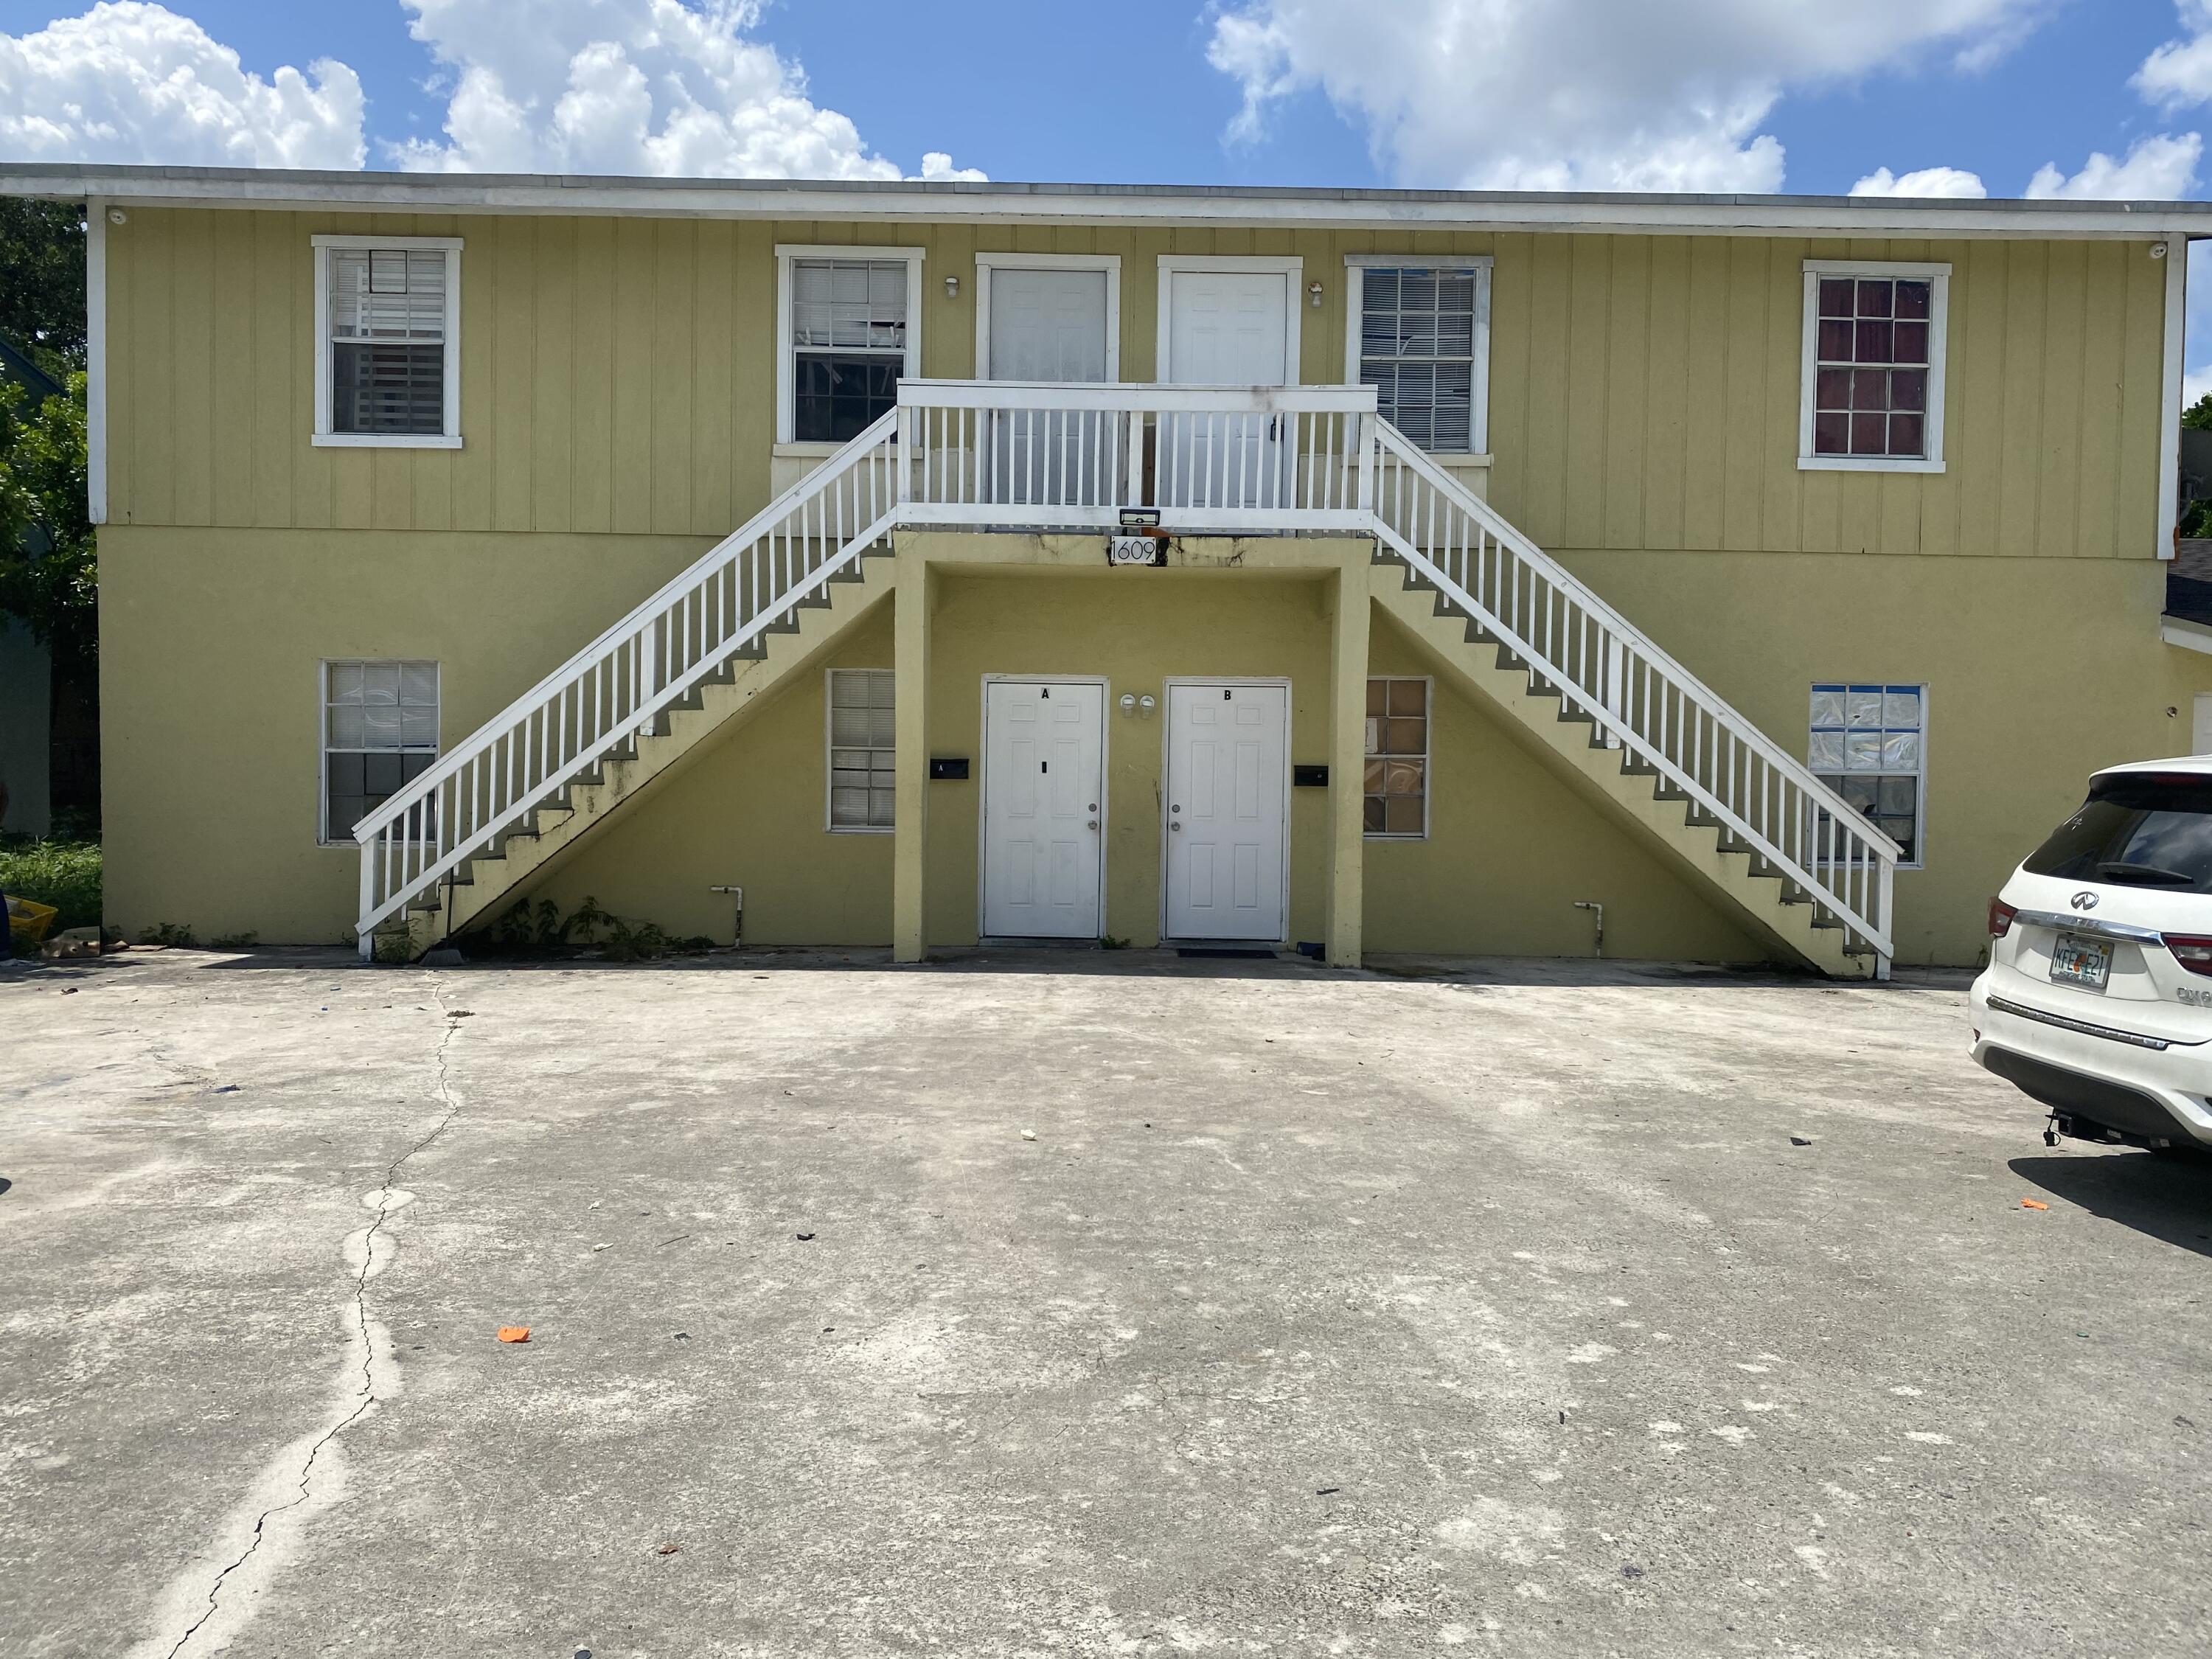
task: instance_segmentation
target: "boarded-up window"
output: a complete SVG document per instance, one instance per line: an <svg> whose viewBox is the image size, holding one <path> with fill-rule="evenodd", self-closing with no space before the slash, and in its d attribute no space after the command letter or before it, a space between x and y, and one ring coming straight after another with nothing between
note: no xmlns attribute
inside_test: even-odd
<svg viewBox="0 0 2212 1659"><path fill-rule="evenodd" d="M1370 837L1421 837L1426 834L1430 720L1430 686L1426 678L1375 678L1368 681L1364 792L1364 833Z"/></svg>
<svg viewBox="0 0 2212 1659"><path fill-rule="evenodd" d="M829 674L830 828L834 830L886 830L894 827L895 775L895 673L890 670L831 670Z"/></svg>

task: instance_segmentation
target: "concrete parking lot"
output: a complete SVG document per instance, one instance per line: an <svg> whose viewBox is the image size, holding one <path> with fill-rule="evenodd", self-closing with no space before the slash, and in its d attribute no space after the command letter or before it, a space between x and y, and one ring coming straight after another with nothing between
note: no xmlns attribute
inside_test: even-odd
<svg viewBox="0 0 2212 1659"><path fill-rule="evenodd" d="M1962 975L1866 988L1638 966L1395 963L1371 972L1137 955L975 957L910 970L866 956L728 956L675 965L362 969L337 953L165 954L0 973L0 1652L28 1659L150 1656L1133 1655L2176 1655L2207 1648L2212 1174L2141 1152L2042 1147L2036 1107L1966 1062Z"/></svg>

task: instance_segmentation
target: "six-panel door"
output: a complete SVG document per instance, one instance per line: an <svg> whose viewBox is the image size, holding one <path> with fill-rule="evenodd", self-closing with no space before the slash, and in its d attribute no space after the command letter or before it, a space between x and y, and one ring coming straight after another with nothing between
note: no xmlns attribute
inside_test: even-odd
<svg viewBox="0 0 2212 1659"><path fill-rule="evenodd" d="M1105 688L1096 682L992 680L985 686L983 896L981 932L988 937L1092 939L1099 937L1103 836L1102 757Z"/></svg>
<svg viewBox="0 0 2212 1659"><path fill-rule="evenodd" d="M1168 751L1166 780L1165 931L1170 939L1277 941L1285 937L1288 689L1280 684L1170 684L1167 689Z"/></svg>

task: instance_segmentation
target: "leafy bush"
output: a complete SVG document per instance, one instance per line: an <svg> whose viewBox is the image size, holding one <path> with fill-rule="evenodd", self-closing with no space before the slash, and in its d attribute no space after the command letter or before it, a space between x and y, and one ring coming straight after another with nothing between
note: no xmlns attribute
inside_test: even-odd
<svg viewBox="0 0 2212 1659"><path fill-rule="evenodd" d="M53 930L99 925L102 919L102 854L99 843L88 842L10 840L0 844L0 893L56 907L59 912Z"/></svg>

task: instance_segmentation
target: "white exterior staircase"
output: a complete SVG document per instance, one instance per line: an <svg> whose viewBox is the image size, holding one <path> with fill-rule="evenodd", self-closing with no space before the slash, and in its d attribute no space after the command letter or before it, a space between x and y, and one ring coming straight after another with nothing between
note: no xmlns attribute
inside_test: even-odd
<svg viewBox="0 0 2212 1659"><path fill-rule="evenodd" d="M481 921L562 850L688 757L711 733L805 663L889 587L890 535L896 527L1111 531L1131 513L1190 533L1372 534L1383 564L1373 596L1436 652L1483 702L1535 740L1588 797L1645 837L1747 929L1790 957L1831 974L1887 975L1897 847L1796 761L1377 416L1371 388L1026 385L907 380L890 413L362 821L361 953L370 957L380 931L409 954Z"/></svg>

